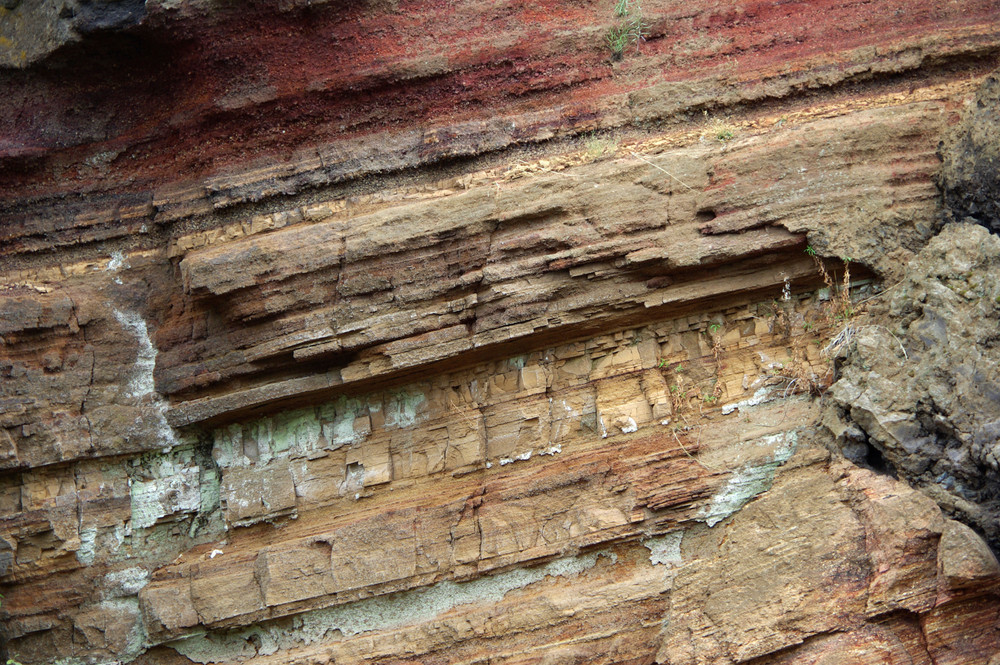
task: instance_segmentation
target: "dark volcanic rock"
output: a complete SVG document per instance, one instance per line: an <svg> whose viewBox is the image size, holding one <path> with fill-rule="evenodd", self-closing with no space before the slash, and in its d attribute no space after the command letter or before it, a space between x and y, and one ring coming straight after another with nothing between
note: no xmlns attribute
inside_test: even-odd
<svg viewBox="0 0 1000 665"><path fill-rule="evenodd" d="M826 423L838 437L842 451L860 463L882 456L891 469L936 499L948 511L986 534L995 551L1000 543L1000 529L995 518L1000 505L1000 294L995 276L1000 268L1000 240L973 224L953 224L946 227L909 266L906 279L892 291L887 301L873 308L874 319L890 318L892 327L869 325L848 327L854 338L847 344L841 377L831 388Z"/></svg>
<svg viewBox="0 0 1000 665"><path fill-rule="evenodd" d="M145 0L31 0L25 3L18 0L5 0L0 5L0 73L6 68L25 68L43 60L65 45L77 42L89 35L123 31L140 24L147 16Z"/></svg>
<svg viewBox="0 0 1000 665"><path fill-rule="evenodd" d="M987 227L994 233L1000 233L1000 73L995 72L986 78L978 92L974 103L955 132L942 147L943 167L939 178L949 216L955 221L969 220Z"/></svg>

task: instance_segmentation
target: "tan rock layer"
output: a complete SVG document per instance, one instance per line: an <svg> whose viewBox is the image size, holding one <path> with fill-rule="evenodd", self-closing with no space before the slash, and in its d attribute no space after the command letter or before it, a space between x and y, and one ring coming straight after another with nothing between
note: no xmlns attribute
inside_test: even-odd
<svg viewBox="0 0 1000 665"><path fill-rule="evenodd" d="M932 233L937 198L931 165L940 124L930 105L920 104L862 114L849 141L836 121L821 121L802 130L806 145L795 130L749 140L721 153L700 148L642 161L607 162L513 184L498 192L480 189L345 220L300 225L190 253L180 263L186 291L207 298L176 322L164 321L158 335L172 341L174 325L210 330L199 309L207 307L240 334L229 333L222 348L209 347L210 340L163 345L157 376L161 390L187 399L170 410L170 421L179 426L300 394L330 391L440 361L480 356L497 344L530 344L648 317L663 316L724 295L736 274L747 293L816 278L815 266L801 253L806 242L783 229L807 234L815 250L845 255L887 272L898 269L898 260ZM288 376L288 355L303 363L327 358L325 373L286 379L225 396L190 399L224 381L259 382L252 374L278 370ZM878 218L890 234L877 244L838 239L831 244L827 232L835 222L843 237ZM752 177L727 173L727 163L774 165ZM893 171L902 160L910 163L906 186L895 186ZM745 207L756 231L732 221L735 207ZM756 256L790 254L777 272ZM754 183L742 193L726 182ZM867 158L877 149L885 164ZM217 270L220 265L237 266L232 273Z"/></svg>

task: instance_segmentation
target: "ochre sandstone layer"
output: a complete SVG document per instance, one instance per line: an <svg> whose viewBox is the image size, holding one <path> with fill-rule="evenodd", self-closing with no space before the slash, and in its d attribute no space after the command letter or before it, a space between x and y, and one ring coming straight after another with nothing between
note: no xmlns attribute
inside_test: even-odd
<svg viewBox="0 0 1000 665"><path fill-rule="evenodd" d="M814 665L999 665L1000 654L1000 326L998 185L1000 6L995 2L679 2L615 3L341 2L231 3L211 0L7 2L0 4L0 653L21 664L240 663ZM608 30L638 20L643 36L615 53Z"/></svg>

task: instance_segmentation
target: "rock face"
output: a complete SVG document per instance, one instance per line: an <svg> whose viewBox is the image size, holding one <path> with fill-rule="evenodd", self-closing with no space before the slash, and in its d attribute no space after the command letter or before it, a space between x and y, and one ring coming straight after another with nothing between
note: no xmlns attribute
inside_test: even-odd
<svg viewBox="0 0 1000 665"><path fill-rule="evenodd" d="M21 663L387 663L994 664L1000 651L998 302L995 209L996 3L781 3L651 2L620 17L611 4L319 3L172 2L6 3L0 9L0 136L0 636L5 657ZM611 53L604 37L630 20L646 38Z"/></svg>
<svg viewBox="0 0 1000 665"><path fill-rule="evenodd" d="M872 312L894 326L861 326L849 329L841 377L830 390L828 421L846 455L860 463L880 458L893 470L937 499L948 511L986 533L995 549L1000 545L1000 526L995 518L1000 499L1000 359L996 348L1000 333L1000 290L993 277L1000 266L1000 239L975 225L950 225L934 238L908 267L907 275Z"/></svg>
<svg viewBox="0 0 1000 665"><path fill-rule="evenodd" d="M1000 151L997 147L1000 143L1000 77L994 74L985 79L976 97L974 104L958 127L947 138L942 150L943 164L939 178L950 217L958 221L969 221L981 224L995 233L1000 232L1000 207L997 203L1000 198Z"/></svg>

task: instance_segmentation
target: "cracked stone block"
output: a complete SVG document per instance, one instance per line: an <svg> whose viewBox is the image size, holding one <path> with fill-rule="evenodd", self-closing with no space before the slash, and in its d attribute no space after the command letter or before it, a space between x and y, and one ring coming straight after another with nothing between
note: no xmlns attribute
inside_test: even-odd
<svg viewBox="0 0 1000 665"><path fill-rule="evenodd" d="M291 473L287 462L276 462L263 467L236 468L225 470L222 485L222 497L226 519L231 524L238 526L245 526L271 518L292 514L295 510L296 504L295 489Z"/></svg>

